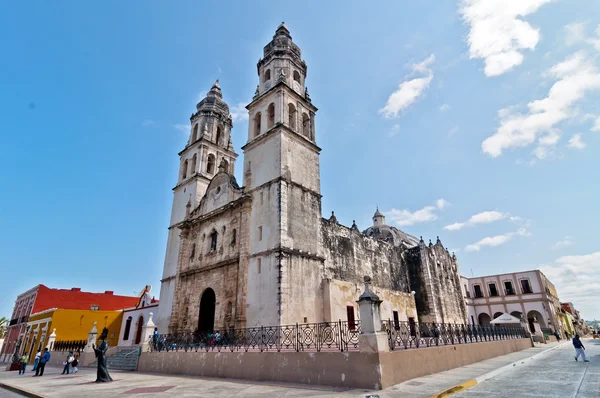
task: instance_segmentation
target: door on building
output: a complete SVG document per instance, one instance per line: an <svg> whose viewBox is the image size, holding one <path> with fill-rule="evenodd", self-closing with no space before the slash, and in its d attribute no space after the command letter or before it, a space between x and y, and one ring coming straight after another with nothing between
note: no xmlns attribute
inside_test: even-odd
<svg viewBox="0 0 600 398"><path fill-rule="evenodd" d="M199 317L198 324L198 332L213 332L214 330L215 306L216 302L216 298L214 290L208 287L203 293L201 297Z"/></svg>
<svg viewBox="0 0 600 398"><path fill-rule="evenodd" d="M138 320L136 335L135 341L134 344L140 344L140 343L142 339L142 332L144 320L143 316L140 316Z"/></svg>

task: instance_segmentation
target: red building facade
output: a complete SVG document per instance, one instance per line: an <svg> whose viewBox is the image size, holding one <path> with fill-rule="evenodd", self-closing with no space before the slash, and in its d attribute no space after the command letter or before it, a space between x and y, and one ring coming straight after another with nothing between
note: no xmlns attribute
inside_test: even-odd
<svg viewBox="0 0 600 398"><path fill-rule="evenodd" d="M59 309L102 310L110 311L133 307L137 304L139 297L131 296L119 296L110 291L100 293L82 292L80 288L63 289L49 288L41 284L21 294L17 297L6 335L4 345L0 354L0 362L10 362L12 357L27 331L27 323L30 315L43 311L55 308Z"/></svg>

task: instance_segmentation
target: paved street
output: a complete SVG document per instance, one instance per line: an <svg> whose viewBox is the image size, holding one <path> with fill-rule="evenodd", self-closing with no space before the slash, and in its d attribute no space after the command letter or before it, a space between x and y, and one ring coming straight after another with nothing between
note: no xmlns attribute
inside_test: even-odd
<svg viewBox="0 0 600 398"><path fill-rule="evenodd" d="M516 362L520 363L517 367L454 396L459 397L582 397L600 397L600 341L586 338L585 342L591 363L574 362L572 344L547 344L444 372L411 380L391 387L382 391L347 390L330 387L205 378L112 371L115 382L107 384L95 384L95 370L83 368L77 375L61 376L62 368L48 368L44 378L31 378L31 372L26 376L20 376L15 372L0 371L0 382L19 387L49 397L64 397L66 391L75 390L78 397L101 397L125 394L149 397L179 396L190 397L332 397L340 398L363 397L369 394L375 394L382 398L426 398L453 386L496 370ZM0 397L13 397L14 394L0 388Z"/></svg>
<svg viewBox="0 0 600 398"><path fill-rule="evenodd" d="M460 398L482 397L489 398L538 397L577 398L600 398L600 340L583 339L587 354L590 363L575 362L573 344L566 344L537 360L533 360L522 367L517 367L469 389L452 397Z"/></svg>

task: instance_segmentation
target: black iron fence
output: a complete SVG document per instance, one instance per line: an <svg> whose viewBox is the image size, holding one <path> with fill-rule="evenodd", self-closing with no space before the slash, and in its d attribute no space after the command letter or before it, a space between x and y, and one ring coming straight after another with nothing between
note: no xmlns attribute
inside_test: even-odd
<svg viewBox="0 0 600 398"><path fill-rule="evenodd" d="M62 341L56 340L50 349L52 351L81 351L84 349L87 343L87 340L76 340Z"/></svg>
<svg viewBox="0 0 600 398"><path fill-rule="evenodd" d="M318 323L246 328L223 331L169 334L152 337L151 350L156 351L226 351L284 351L346 351L358 349L358 336L360 332L360 322L356 321L349 324L344 321Z"/></svg>
<svg viewBox="0 0 600 398"><path fill-rule="evenodd" d="M554 331L550 328L548 328L542 327L541 329L542 333L549 335L553 335Z"/></svg>
<svg viewBox="0 0 600 398"><path fill-rule="evenodd" d="M516 339L527 337L525 329L521 327L497 326L487 326L463 324L427 323L417 323L389 321L384 321L384 328L388 334L389 343L391 350L405 348L403 349L426 347L465 344L469 343L482 342Z"/></svg>

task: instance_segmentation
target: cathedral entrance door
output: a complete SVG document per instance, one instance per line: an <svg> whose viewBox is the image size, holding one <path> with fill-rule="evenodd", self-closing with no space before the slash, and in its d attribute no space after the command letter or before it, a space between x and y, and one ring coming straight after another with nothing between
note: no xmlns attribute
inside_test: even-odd
<svg viewBox="0 0 600 398"><path fill-rule="evenodd" d="M214 290L210 288L207 288L202 295L200 304L200 308L198 324L198 332L214 332L214 324L215 310L216 298Z"/></svg>

